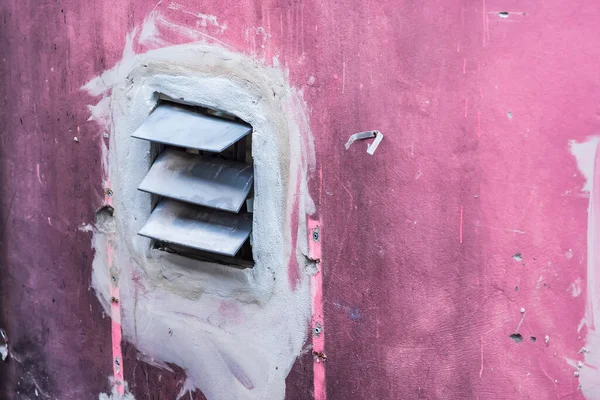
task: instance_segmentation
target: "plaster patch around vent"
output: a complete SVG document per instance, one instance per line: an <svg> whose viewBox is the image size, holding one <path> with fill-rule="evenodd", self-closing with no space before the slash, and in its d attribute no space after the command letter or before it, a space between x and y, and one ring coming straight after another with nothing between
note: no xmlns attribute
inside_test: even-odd
<svg viewBox="0 0 600 400"><path fill-rule="evenodd" d="M314 165L314 154L305 105L298 90L288 85L285 74L245 56L209 45L190 44L167 47L141 54L126 50L126 56L117 66L86 84L83 89L92 95L102 94L106 97L97 104L111 106L93 112L103 114L101 118L93 118L111 133L107 153L106 182L113 194L115 227L112 254L107 254L107 235L99 230L94 231L93 243L96 253L93 266L92 286L108 311L108 289L110 282L106 259L112 257L121 293L122 325L124 338L135 345L145 356L160 362L176 364L186 369L189 378L184 388L199 388L207 398L284 399L285 380L306 339L310 310L308 275L290 270L302 266L307 249L307 241L293 238L306 238L306 214L315 210L307 189L308 173ZM254 159L255 186L253 234L254 268L241 270L192 259L150 248L149 239L137 235L151 211L150 194L137 190L152 162L149 144L130 136L144 122L157 102L159 93L192 105L202 106L234 114L253 126L252 152ZM300 276L298 284L291 284L290 273Z"/></svg>

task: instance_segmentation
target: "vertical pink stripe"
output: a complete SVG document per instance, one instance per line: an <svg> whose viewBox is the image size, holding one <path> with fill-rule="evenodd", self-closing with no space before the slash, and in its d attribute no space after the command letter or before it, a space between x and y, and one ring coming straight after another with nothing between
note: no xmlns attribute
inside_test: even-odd
<svg viewBox="0 0 600 400"><path fill-rule="evenodd" d="M460 213L459 232L459 239L460 243L463 243L463 205L461 205L460 208Z"/></svg>
<svg viewBox="0 0 600 400"><path fill-rule="evenodd" d="M297 289L300 282L300 277L301 275L300 268L297 257L293 254L291 254L288 261L288 277L290 288L294 291ZM292 212L290 220L290 226L298 226L299 218L299 208L298 208L300 184L301 181L299 175L298 177L296 189L296 195L293 204L292 208ZM297 230L293 229L291 231L291 240L292 248L296 247L298 238L298 234Z"/></svg>
<svg viewBox="0 0 600 400"><path fill-rule="evenodd" d="M318 220L308 219L309 245L309 257L317 261L318 271L310 280L312 307L312 317L311 322L312 334L313 354L314 396L315 400L326 400L325 365L325 327L323 315L322 270L323 265L321 261L322 249L321 241L322 239L322 226Z"/></svg>
<svg viewBox="0 0 600 400"><path fill-rule="evenodd" d="M487 22L486 7L486 1L482 0L482 13L483 17L482 36L483 34L482 41L482 47L485 47L486 45Z"/></svg>
<svg viewBox="0 0 600 400"><path fill-rule="evenodd" d="M114 259L114 253L112 245L114 238L114 234L110 233L107 242L107 253L109 280L110 311L111 317L112 360L115 390L118 394L123 395L125 391L124 382L124 369L121 343L122 337L120 303L120 295L118 283L118 278L117 274L113 274ZM110 182L107 177L105 184L106 189L104 201L106 205L111 206L113 205L110 188Z"/></svg>

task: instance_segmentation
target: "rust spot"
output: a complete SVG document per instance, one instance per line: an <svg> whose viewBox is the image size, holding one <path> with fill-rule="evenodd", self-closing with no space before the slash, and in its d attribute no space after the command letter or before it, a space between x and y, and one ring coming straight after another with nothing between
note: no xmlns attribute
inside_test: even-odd
<svg viewBox="0 0 600 400"><path fill-rule="evenodd" d="M314 359L317 363L321 362L325 362L327 361L327 357L323 352L313 351L312 354Z"/></svg>

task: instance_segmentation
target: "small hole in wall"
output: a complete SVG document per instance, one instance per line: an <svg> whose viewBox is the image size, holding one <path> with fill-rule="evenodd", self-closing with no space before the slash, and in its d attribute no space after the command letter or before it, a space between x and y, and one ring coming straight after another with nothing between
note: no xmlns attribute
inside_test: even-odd
<svg viewBox="0 0 600 400"><path fill-rule="evenodd" d="M530 339L531 342L535 343L536 341L536 337L535 336L531 336Z"/></svg>
<svg viewBox="0 0 600 400"><path fill-rule="evenodd" d="M517 343L521 343L523 340L523 336L521 334L517 333L513 334L512 333L509 337L515 342Z"/></svg>
<svg viewBox="0 0 600 400"><path fill-rule="evenodd" d="M113 207L109 205L104 205L96 211L95 216L94 222L94 226L98 232L108 232L114 230L114 213L115 211Z"/></svg>
<svg viewBox="0 0 600 400"><path fill-rule="evenodd" d="M501 18L508 18L509 16L509 12L504 11L502 12L498 12L498 16Z"/></svg>
<svg viewBox="0 0 600 400"><path fill-rule="evenodd" d="M321 324L317 322L314 328L313 327L313 332L314 336L319 336L321 334L322 330L322 326Z"/></svg>
<svg viewBox="0 0 600 400"><path fill-rule="evenodd" d="M108 205L104 205L97 210L95 218L96 222L101 222L114 216L114 209L112 206Z"/></svg>

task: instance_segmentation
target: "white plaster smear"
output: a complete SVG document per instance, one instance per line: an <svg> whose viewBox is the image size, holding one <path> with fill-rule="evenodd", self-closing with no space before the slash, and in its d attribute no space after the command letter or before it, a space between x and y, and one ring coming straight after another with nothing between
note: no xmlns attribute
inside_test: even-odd
<svg viewBox="0 0 600 400"><path fill-rule="evenodd" d="M574 282L572 282L567 290L571 293L572 297L578 297L582 292L582 283L581 278L578 277Z"/></svg>
<svg viewBox="0 0 600 400"><path fill-rule="evenodd" d="M600 179L597 175L600 167L596 161L599 137L592 137L581 143L570 141L570 150L576 160L578 168L586 180L582 190L590 194L588 213L587 244L587 271L585 292L587 300L585 314L582 322L587 328L587 333L585 339L585 351L579 351L583 354L584 362L578 370L581 390L586 399L600 399L600 391L598 387L600 380L600 332L595 325L595 317L600 311L599 284L600 286L600 253L597 246L600 230L600 210L597 206L600 202L600 191L594 187L594 181ZM572 359L566 359L572 365L577 365ZM573 295L578 291L574 290Z"/></svg>
<svg viewBox="0 0 600 400"><path fill-rule="evenodd" d="M217 16L200 13L197 13L189 11L181 4L174 2L169 2L168 8L172 10L177 10L186 14L194 16L197 18L197 26L204 28L210 27L210 26L219 28L222 32L227 28L226 24L219 24Z"/></svg>
<svg viewBox="0 0 600 400"><path fill-rule="evenodd" d="M310 315L308 275L301 273L295 291L291 287L288 266L290 260L298 261L300 272L304 264L307 242L305 214L315 211L307 189L307 174L314 165L314 155L305 106L300 92L289 86L285 75L279 69L266 67L257 61L221 48L198 43L160 48L141 54L134 54L133 45L137 32L144 32L143 40L156 44L166 43L167 39L157 38L156 20L166 20L154 10L153 15L127 36L123 59L114 67L88 82L82 89L94 96L104 96L95 104L90 106L91 118L110 134L110 150L106 150L105 172L113 194L114 216L96 223L93 239L95 251L92 284L107 313L109 309L109 277L107 259L111 247L114 269L111 274L118 276L123 336L156 365L176 364L185 370L188 378L178 397L198 387L209 400L246 399L284 399L285 379L305 343ZM151 162L148 142L132 138L131 134L145 119L156 104L157 92L190 103L226 110L253 125L253 150L255 170L254 224L253 228L255 268L242 270L196 261L150 248L149 240L137 235L151 211L150 195L136 190ZM297 232L297 244L292 242L293 230ZM291 221L297 213L299 221L295 226ZM109 232L115 239L107 246Z"/></svg>
<svg viewBox="0 0 600 400"><path fill-rule="evenodd" d="M579 143L573 140L569 141L570 151L575 158L579 171L583 174L585 181L582 191L585 192L591 193L592 189L594 168L594 161L596 148L600 140L599 136L594 136L583 142Z"/></svg>
<svg viewBox="0 0 600 400"><path fill-rule="evenodd" d="M105 394L103 393L99 395L99 400L135 400L134 396L130 393L126 385L125 389L125 393L122 395L117 392L116 388L113 388L112 392L109 394ZM113 384L112 380L110 381L111 385Z"/></svg>

